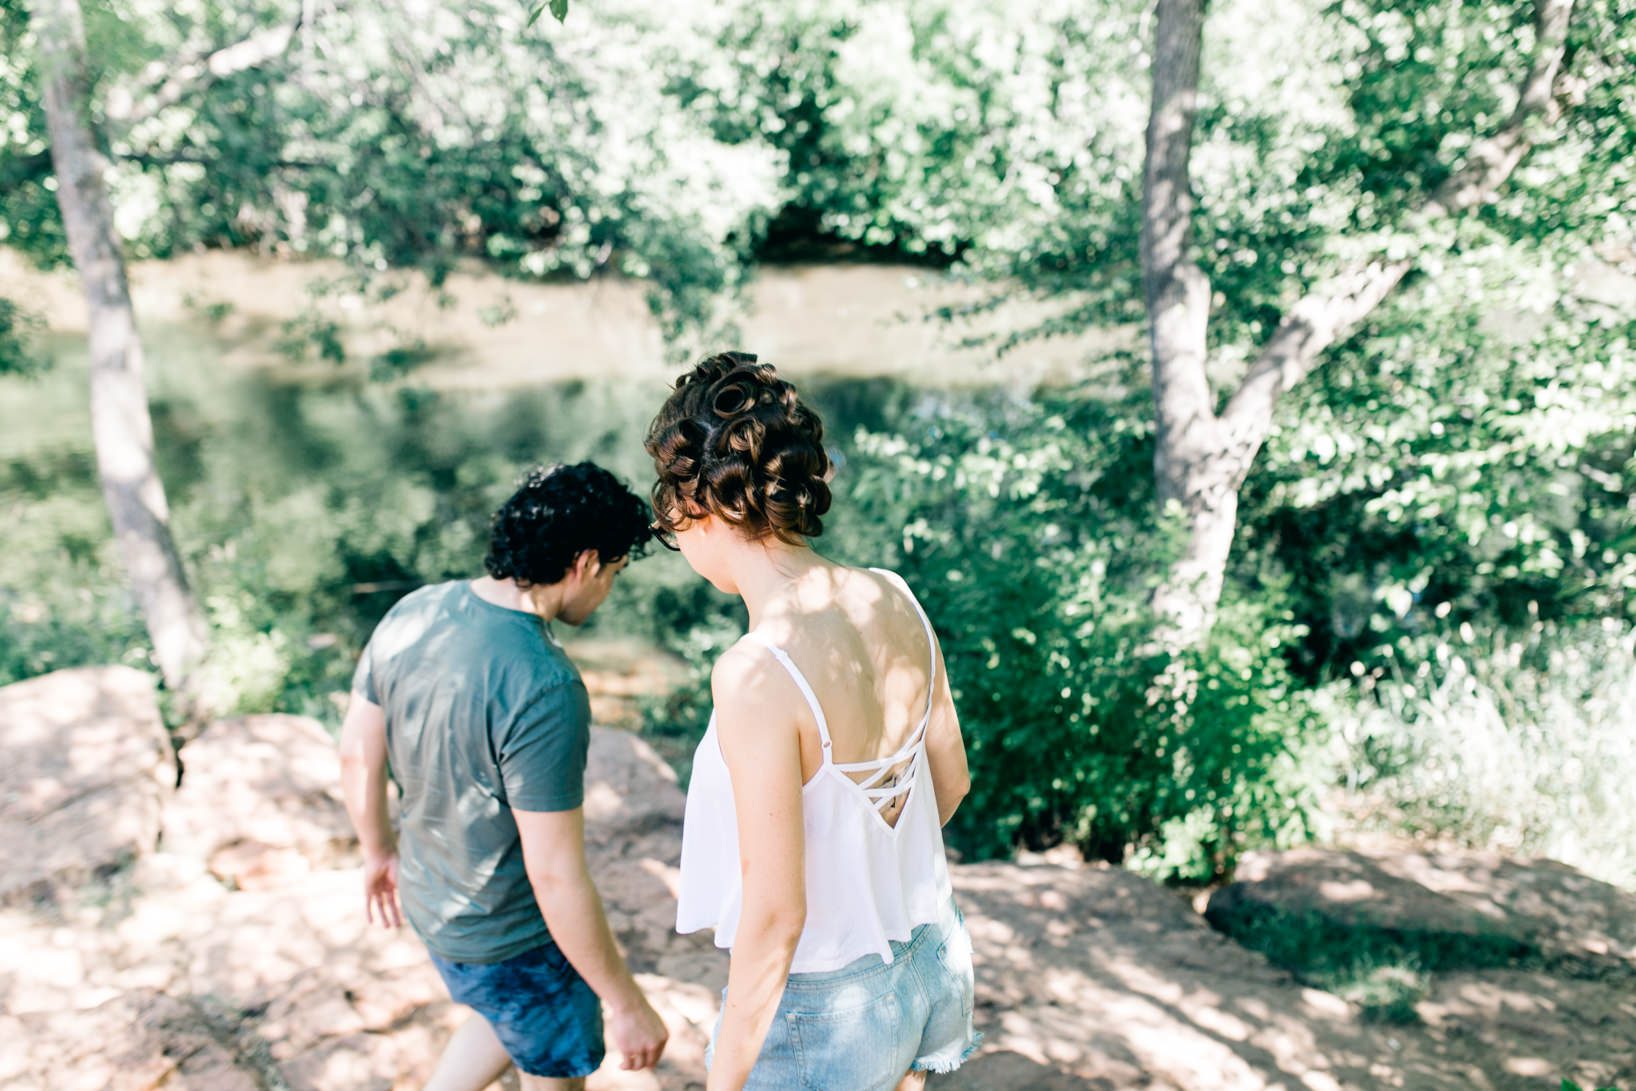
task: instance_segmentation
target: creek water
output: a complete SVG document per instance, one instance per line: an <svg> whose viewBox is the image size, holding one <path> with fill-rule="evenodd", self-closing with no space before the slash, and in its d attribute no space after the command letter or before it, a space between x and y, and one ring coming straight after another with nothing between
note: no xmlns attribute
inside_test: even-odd
<svg viewBox="0 0 1636 1091"><path fill-rule="evenodd" d="M439 566L479 566L482 512L530 464L593 459L645 490L650 468L640 442L679 365L667 352L639 285L611 279L569 284L524 284L476 273L453 276L443 297L411 281L385 299L356 290L336 267L279 262L232 254L206 254L132 267L133 295L143 336L157 456L181 546L207 584L225 578L316 613L313 624L337 622L347 646L402 592ZM895 429L926 406L1003 387L1022 396L1039 384L1081 380L1103 337L1041 340L997 360L992 348L962 343L974 336L1022 327L1050 313L1046 305L1017 300L965 323L934 319L934 310L978 301L984 292L914 267L837 265L766 269L736 307L737 342L778 365L819 409L840 455L855 428ZM53 365L38 377L0 376L0 501L7 547L0 551L0 601L13 625L57 610L46 590L55 581L118 586L97 480L87 395L83 303L71 272L35 272L0 250L0 293L45 319L42 347ZM343 352L338 362L316 350L326 336Z"/></svg>

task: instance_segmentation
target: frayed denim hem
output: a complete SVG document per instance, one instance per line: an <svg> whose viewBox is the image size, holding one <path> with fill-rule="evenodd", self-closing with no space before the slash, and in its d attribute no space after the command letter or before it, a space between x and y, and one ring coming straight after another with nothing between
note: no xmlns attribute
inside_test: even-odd
<svg viewBox="0 0 1636 1091"><path fill-rule="evenodd" d="M926 1072L938 1074L949 1074L961 1067L979 1048L983 1040L983 1034L977 1031L957 1057L948 1057L941 1053L930 1057L915 1060L911 1066L911 1072Z"/></svg>

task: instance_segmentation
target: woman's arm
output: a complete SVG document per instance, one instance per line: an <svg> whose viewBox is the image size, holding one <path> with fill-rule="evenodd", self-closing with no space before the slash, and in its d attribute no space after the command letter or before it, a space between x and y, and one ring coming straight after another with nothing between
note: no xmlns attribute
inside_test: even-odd
<svg viewBox="0 0 1636 1091"><path fill-rule="evenodd" d="M726 652L711 675L717 732L730 777L737 816L743 904L732 953L723 1016L706 1091L737 1091L747 1080L781 999L793 956L805 923L806 909L801 757L798 724L789 710L802 707L793 683L766 651L743 643Z"/></svg>
<svg viewBox="0 0 1636 1091"><path fill-rule="evenodd" d="M934 657L936 676L933 686L931 718L927 728L927 754L941 823L947 825L971 787L965 747L941 649L934 639Z"/></svg>

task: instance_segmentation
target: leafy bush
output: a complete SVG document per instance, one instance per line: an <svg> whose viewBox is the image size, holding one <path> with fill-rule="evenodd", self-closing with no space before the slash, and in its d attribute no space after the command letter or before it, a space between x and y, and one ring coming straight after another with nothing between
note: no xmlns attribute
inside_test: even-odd
<svg viewBox="0 0 1636 1091"><path fill-rule="evenodd" d="M1479 634L1467 624L1456 632L1403 643L1392 664L1364 677L1358 689L1331 687L1320 702L1347 749L1350 786L1378 807L1378 820L1509 852L1548 855L1610 882L1636 888L1636 812L1628 805L1636 764L1636 631L1611 622L1563 628L1540 624L1523 636Z"/></svg>
<svg viewBox="0 0 1636 1091"><path fill-rule="evenodd" d="M146 633L134 604L121 588L96 585L71 576L58 583L49 583L26 591L0 590L0 686L60 669L118 662L147 669Z"/></svg>
<svg viewBox="0 0 1636 1091"><path fill-rule="evenodd" d="M1292 606L1310 636L1291 658L1303 677L1316 684L1350 670L1355 660L1373 670L1387 649L1468 623L1480 632L1523 631L1539 619L1567 626L1607 617L1636 620L1636 439L1636 325L1563 285L1548 299L1533 290L1515 301L1519 313L1502 324L1428 280L1412 285L1293 395L1244 494L1236 564L1275 567L1289 584ZM1489 255L1482 275L1493 293L1522 275L1512 255Z"/></svg>
<svg viewBox="0 0 1636 1091"><path fill-rule="evenodd" d="M1279 649L1295 633L1274 607L1253 604L1242 594L1227 603L1211 642L1176 661L1156 643L1146 597L1169 555L1169 529L1152 523L1151 436L1145 416L1119 401L1041 393L1036 401L946 409L927 416L910 436L861 432L842 479L840 552L896 567L918 592L938 627L970 754L974 789L948 830L952 844L970 857L988 857L1068 841L1092 857L1129 863L1165 878L1203 879L1225 872L1243 846L1304 835L1313 814L1313 767L1298 760L1317 728L1290 682ZM1178 667L1192 685L1192 699L1176 702L1161 696Z"/></svg>
<svg viewBox="0 0 1636 1091"><path fill-rule="evenodd" d="M43 323L38 316L17 306L14 302L0 297L0 374L32 374L44 369L49 364L40 351L38 341L43 329Z"/></svg>
<svg viewBox="0 0 1636 1091"><path fill-rule="evenodd" d="M134 602L117 574L108 516L93 483L90 454L41 445L32 458L9 458L0 462L0 502L7 514L6 548L0 551L0 685L60 669L111 662L148 667L146 634ZM4 381L35 394L47 383L61 383L62 375L53 373L36 380L13 377Z"/></svg>

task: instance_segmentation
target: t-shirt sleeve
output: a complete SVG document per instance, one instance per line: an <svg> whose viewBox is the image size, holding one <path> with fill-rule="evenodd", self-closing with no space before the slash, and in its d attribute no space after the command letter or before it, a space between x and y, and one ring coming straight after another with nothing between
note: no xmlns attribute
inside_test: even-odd
<svg viewBox="0 0 1636 1091"><path fill-rule="evenodd" d="M582 805L589 738L590 716L588 695L582 681L566 681L545 690L510 719L497 743L498 762L507 805L514 809L540 812L572 810Z"/></svg>
<svg viewBox="0 0 1636 1091"><path fill-rule="evenodd" d="M374 643L372 639L360 656L352 681L351 692L376 705L381 704L374 674L373 651Z"/></svg>

